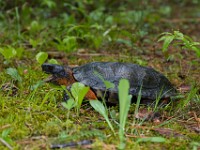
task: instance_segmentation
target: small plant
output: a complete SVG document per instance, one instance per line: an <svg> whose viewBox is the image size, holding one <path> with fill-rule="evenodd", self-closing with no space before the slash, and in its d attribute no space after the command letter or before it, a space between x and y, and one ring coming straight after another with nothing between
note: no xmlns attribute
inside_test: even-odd
<svg viewBox="0 0 200 150"><path fill-rule="evenodd" d="M68 36L63 39L63 43L65 46L65 50L68 51L74 51L77 47L77 40L75 36Z"/></svg>
<svg viewBox="0 0 200 150"><path fill-rule="evenodd" d="M22 82L22 79L18 72L16 68L8 68L6 71L6 73L12 77L12 79L13 79L19 82Z"/></svg>
<svg viewBox="0 0 200 150"><path fill-rule="evenodd" d="M78 116L79 114L81 105L84 98L89 89L89 87L85 87L82 83L77 82L73 84L70 90L71 90L71 93L75 101L75 106L77 114Z"/></svg>
<svg viewBox="0 0 200 150"><path fill-rule="evenodd" d="M41 5L44 6L46 6L51 9L51 8L55 8L56 7L56 3L52 0L43 0L42 2L41 0Z"/></svg>
<svg viewBox="0 0 200 150"><path fill-rule="evenodd" d="M29 39L29 43L33 46L32 47L36 48L40 43L40 39Z"/></svg>
<svg viewBox="0 0 200 150"><path fill-rule="evenodd" d="M91 100L89 101L91 106L104 117L109 126L114 134L115 134L115 132L113 126L110 121L108 117L108 113L107 112L109 111L107 111L105 106L102 104L104 103L102 103L98 100Z"/></svg>
<svg viewBox="0 0 200 150"><path fill-rule="evenodd" d="M65 86L61 86L61 89L69 95L72 97L66 101L68 102L63 102L62 105L68 110L69 110L74 107L75 107L77 114L77 116L79 116L80 108L82 104L82 102L85 96L89 89L89 87L85 87L82 83L77 82L73 83L70 89L70 94L69 91L67 91Z"/></svg>
<svg viewBox="0 0 200 150"><path fill-rule="evenodd" d="M193 98L197 95L198 91L198 88L192 87L190 92L188 94L186 98L180 102L177 106L178 109L182 110L189 104L192 99L195 99Z"/></svg>
<svg viewBox="0 0 200 150"><path fill-rule="evenodd" d="M32 34L37 33L40 29L41 31L42 27L39 23L39 22L34 20L34 21L31 22L30 27L30 31Z"/></svg>
<svg viewBox="0 0 200 150"><path fill-rule="evenodd" d="M106 87L106 89L104 95L102 95L102 97L103 103L102 103L98 100L91 100L89 101L91 106L104 117L109 126L114 134L115 134L113 126L110 121L108 117L108 111L105 100L105 95L108 89L110 88L114 88L114 84L106 80L104 80L104 79L98 72L94 72L94 74L96 74L103 82Z"/></svg>
<svg viewBox="0 0 200 150"><path fill-rule="evenodd" d="M190 143L190 145L192 148L192 150L198 150L198 149L200 146L200 142L194 142L194 141Z"/></svg>
<svg viewBox="0 0 200 150"><path fill-rule="evenodd" d="M16 48L10 47L12 46L8 46L6 47L0 48L0 52L6 60L8 62L12 59L10 58L14 58L15 57L17 53L15 49Z"/></svg>
<svg viewBox="0 0 200 150"><path fill-rule="evenodd" d="M11 46L7 46L5 47L0 47L0 52L3 56L5 60L4 63L4 64L8 64L12 61L10 60L14 58L19 58L19 60L22 56L24 51L24 48L22 47L15 48Z"/></svg>
<svg viewBox="0 0 200 150"><path fill-rule="evenodd" d="M12 132L12 129L10 128L3 130L0 136L0 138L1 138L8 143L11 144L13 143L13 141L10 137L10 133Z"/></svg>
<svg viewBox="0 0 200 150"><path fill-rule="evenodd" d="M198 58L199 56L200 58L200 48L198 47L200 44L200 42L194 42L190 37L185 35L179 31L175 31L172 33L166 32L162 33L160 38L159 38L158 42L163 41L164 41L163 44L162 50L163 52L167 52L167 50L170 44L174 41L173 45L180 45L182 48L195 51L195 52Z"/></svg>
<svg viewBox="0 0 200 150"><path fill-rule="evenodd" d="M75 106L75 102L74 99L70 98L72 99L70 99L66 102L62 102L63 107L65 107L68 111L67 115L67 119L69 119L70 110Z"/></svg>
<svg viewBox="0 0 200 150"><path fill-rule="evenodd" d="M15 49L16 51L16 55L20 60L22 56L23 56L24 52L25 51L23 47L20 47Z"/></svg>
<svg viewBox="0 0 200 150"><path fill-rule="evenodd" d="M70 98L67 102L62 102L62 106L67 109L68 113L67 111L67 133L68 131L68 126L70 122L69 118L70 112L70 111L74 106L75 108L76 103L75 103L74 99Z"/></svg>
<svg viewBox="0 0 200 150"><path fill-rule="evenodd" d="M70 52L75 51L73 50L77 49L78 45L77 42L77 38L74 36L67 36L63 39L56 38L57 42L57 43L54 44L55 46L59 51Z"/></svg>
<svg viewBox="0 0 200 150"><path fill-rule="evenodd" d="M130 95L129 94L129 90L130 86L128 80L124 79L121 79L119 83L119 102L120 108L119 113L120 111L119 122L120 120L119 127L119 136L120 142L119 149L124 149L125 147L125 137L124 133L126 122L126 118L127 120L128 113L130 106L132 96ZM114 129L108 117L107 108L107 107L103 106L106 104L102 104L100 101L96 100L91 100L90 103L92 107L104 117L107 122L109 126L115 135ZM104 82L109 85L106 86L110 86L112 87L113 85L106 83L108 82Z"/></svg>

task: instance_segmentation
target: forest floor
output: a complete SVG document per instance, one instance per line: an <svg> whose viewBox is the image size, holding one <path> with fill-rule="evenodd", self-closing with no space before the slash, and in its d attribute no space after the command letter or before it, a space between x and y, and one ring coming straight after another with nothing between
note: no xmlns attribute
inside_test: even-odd
<svg viewBox="0 0 200 150"><path fill-rule="evenodd" d="M137 115L135 112L136 104L131 104L126 123L125 134L125 149L191 149L195 150L200 149L200 62L199 49L196 51L191 47L184 47L184 41L179 39L175 39L170 43L168 49L163 50L164 43L157 40L161 37L161 33L167 32L174 36L177 33L183 33L184 39L189 39L190 42L199 42L200 36L200 3L185 2L180 5L176 2L163 4L159 0L156 4L145 3L143 8L131 10L131 2L117 9L118 5L114 3L111 10L106 10L105 4L99 9L92 11L86 15L84 8L70 9L68 17L64 12L59 16L51 12L50 17L41 16L37 17L37 13L28 5L24 5L18 9L7 9L0 17L4 19L0 24L1 29L0 34L0 65L0 149L50 149L53 145L69 143L76 146L65 147L76 149L117 149L119 145L119 106L108 107L109 119L114 128L114 134L111 130L104 117L94 110L88 101L84 101L77 115L77 109L68 110L63 106L62 93L61 88L42 82L47 76L41 69L41 62L35 57L39 52L43 52L49 56L46 61L55 62L64 65L77 66L91 62L98 61L104 62L107 61L135 63L144 66L149 66L162 73L170 80L173 85L182 95L182 97L173 101L168 105L164 107L159 107L140 105ZM146 119L144 116L156 113L160 115L159 116ZM42 13L42 7L37 9ZM46 16L50 16L47 10ZM112 10L116 7L117 11ZM35 15L32 20L33 13Z"/></svg>

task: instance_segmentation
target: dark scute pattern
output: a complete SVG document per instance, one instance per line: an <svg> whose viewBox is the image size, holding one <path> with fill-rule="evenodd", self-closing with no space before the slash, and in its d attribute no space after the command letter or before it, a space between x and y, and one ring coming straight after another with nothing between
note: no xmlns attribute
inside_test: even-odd
<svg viewBox="0 0 200 150"><path fill-rule="evenodd" d="M163 99L163 97L168 97L174 93L175 91L171 84L165 76L151 68L145 67L140 66L136 64L125 63L113 62L92 62L94 63L89 63L81 66L73 68L73 73L76 80L90 87L95 90L100 90L105 91L105 86L101 77L105 80L107 80L115 84L115 88L107 90L113 93L117 93L118 89L117 90L118 84L120 79L125 78L123 79L128 79L130 83L130 92L133 96L137 95L139 91L141 86L142 86L142 98L156 99L160 93L161 94Z"/></svg>

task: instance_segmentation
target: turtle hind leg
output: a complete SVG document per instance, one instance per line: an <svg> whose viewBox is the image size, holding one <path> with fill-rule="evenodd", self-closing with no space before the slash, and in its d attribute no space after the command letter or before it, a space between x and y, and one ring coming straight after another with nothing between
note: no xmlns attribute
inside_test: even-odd
<svg viewBox="0 0 200 150"><path fill-rule="evenodd" d="M97 100L98 99L95 93L90 89L89 90L86 94L84 99L89 100ZM70 97L68 93L64 90L63 93L63 101L66 102L70 99ZM66 89L70 90L70 87L69 87Z"/></svg>
<svg viewBox="0 0 200 150"><path fill-rule="evenodd" d="M94 90L89 89L89 90L85 96L85 99L88 100L97 100L98 99L96 95L93 91Z"/></svg>

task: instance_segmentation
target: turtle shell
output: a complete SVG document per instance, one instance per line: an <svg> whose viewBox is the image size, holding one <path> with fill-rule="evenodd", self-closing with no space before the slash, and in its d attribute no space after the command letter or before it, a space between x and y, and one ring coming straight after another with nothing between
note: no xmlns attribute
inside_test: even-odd
<svg viewBox="0 0 200 150"><path fill-rule="evenodd" d="M106 88L106 87L103 80L107 80L115 85L114 88L107 89L107 94L111 96L109 97L117 98L119 80L121 79L125 79L129 80L130 86L130 91L129 93L134 96L137 96L140 89L141 87L142 98L145 98L154 100L159 97L160 98L168 98L173 95L175 95L176 91L170 82L165 76L151 68L147 67L140 66L136 64L127 63L113 62L93 62L78 67L72 68L74 77L77 81L82 83L87 86L89 86L92 90L96 92L97 96L98 96L99 91L101 92L105 92Z"/></svg>

